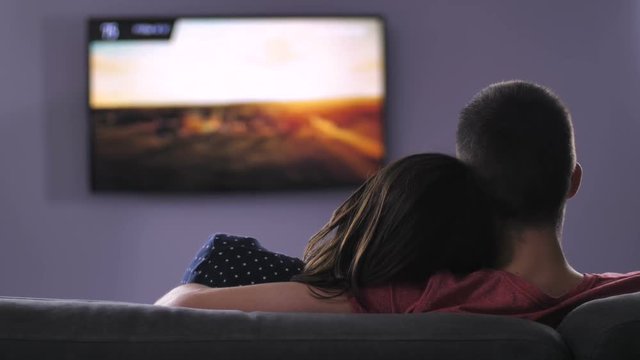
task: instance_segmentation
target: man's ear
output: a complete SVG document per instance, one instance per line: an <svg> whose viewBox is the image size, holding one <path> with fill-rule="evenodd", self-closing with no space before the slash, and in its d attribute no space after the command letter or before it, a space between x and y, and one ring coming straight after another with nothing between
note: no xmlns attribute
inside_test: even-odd
<svg viewBox="0 0 640 360"><path fill-rule="evenodd" d="M579 189L581 183L582 175L582 168L580 164L578 163L577 162L572 173L570 181L570 186L567 194L567 198L571 198L576 195Z"/></svg>

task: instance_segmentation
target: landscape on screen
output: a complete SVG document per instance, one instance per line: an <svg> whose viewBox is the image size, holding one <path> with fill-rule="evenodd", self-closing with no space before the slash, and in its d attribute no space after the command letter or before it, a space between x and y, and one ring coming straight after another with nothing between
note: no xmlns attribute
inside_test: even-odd
<svg viewBox="0 0 640 360"><path fill-rule="evenodd" d="M384 59L382 27L378 20L363 18L310 18L192 19L177 19L170 40L91 41L89 45L89 99L92 134L92 187L97 190L170 191L206 191L314 188L360 183L379 168L385 155L383 124L384 92Z"/></svg>

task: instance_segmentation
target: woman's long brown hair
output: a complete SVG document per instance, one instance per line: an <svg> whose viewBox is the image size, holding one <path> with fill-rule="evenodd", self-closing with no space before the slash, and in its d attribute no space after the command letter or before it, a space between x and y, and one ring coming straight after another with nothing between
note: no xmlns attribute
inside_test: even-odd
<svg viewBox="0 0 640 360"><path fill-rule="evenodd" d="M363 184L341 205L335 210L328 223L310 239L304 254L305 267L302 273L291 279L322 290L313 292L317 297L332 297L347 293L358 296L360 287L372 286L393 281L423 281L436 271L450 271L457 274L467 273L481 268L494 266L497 260L498 245L489 198L470 168L455 158L440 154L419 154L404 158L382 169Z"/></svg>

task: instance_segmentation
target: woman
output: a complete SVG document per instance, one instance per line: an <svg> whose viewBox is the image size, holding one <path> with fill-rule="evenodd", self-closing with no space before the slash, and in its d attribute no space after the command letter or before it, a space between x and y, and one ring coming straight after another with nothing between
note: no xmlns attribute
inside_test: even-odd
<svg viewBox="0 0 640 360"><path fill-rule="evenodd" d="M442 272L463 275L477 270L497 266L498 248L490 202L471 169L455 158L439 154L419 154L404 158L382 169L363 184L336 210L328 223L310 240L304 254L305 268L289 282L279 282L227 288L212 288L199 284L188 284L177 287L157 301L158 305L216 309L234 309L246 311L301 312L349 312L366 310L364 305L371 301L364 296L362 290L394 284L405 284L419 288L435 273Z"/></svg>

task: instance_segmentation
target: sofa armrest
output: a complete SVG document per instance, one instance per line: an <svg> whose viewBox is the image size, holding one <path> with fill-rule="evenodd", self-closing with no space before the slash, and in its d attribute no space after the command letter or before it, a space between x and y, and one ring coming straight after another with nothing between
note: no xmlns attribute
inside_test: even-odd
<svg viewBox="0 0 640 360"><path fill-rule="evenodd" d="M640 292L636 293L616 296L591 301L578 307L568 314L557 329L563 337L575 359L580 360L609 360L613 359L620 360L635 360L640 359Z"/></svg>

